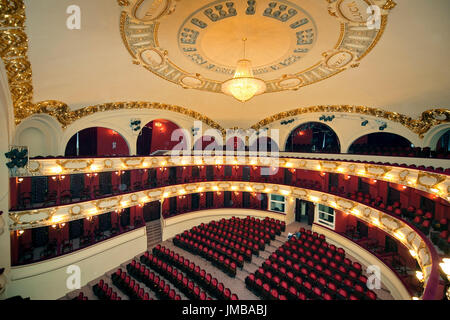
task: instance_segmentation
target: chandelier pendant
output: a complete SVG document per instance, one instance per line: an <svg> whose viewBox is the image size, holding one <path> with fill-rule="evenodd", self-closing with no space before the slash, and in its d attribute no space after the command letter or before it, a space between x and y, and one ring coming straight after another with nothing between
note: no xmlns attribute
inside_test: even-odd
<svg viewBox="0 0 450 320"><path fill-rule="evenodd" d="M252 67L251 61L245 58L245 44L246 38L243 39L244 45L244 58L239 60L237 63L237 65L234 77L223 82L221 88L223 93L232 96L241 102L245 102L249 100L255 96L261 94L265 92L267 88L266 83L262 80L254 77Z"/></svg>

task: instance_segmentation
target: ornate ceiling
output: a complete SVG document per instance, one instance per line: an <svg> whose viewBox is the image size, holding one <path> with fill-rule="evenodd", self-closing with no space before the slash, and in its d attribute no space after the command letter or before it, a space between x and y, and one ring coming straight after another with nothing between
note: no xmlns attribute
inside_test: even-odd
<svg viewBox="0 0 450 320"><path fill-rule="evenodd" d="M217 128L256 126L310 106L363 105L400 113L403 120L419 118L426 109L447 109L450 96L450 71L443 66L450 41L448 31L450 24L446 17L450 4L447 0L434 0L432 4L419 0L398 1L384 0L256 0L252 1L164 0L81 0L77 2L81 15L80 29L67 29L69 2L55 0L39 1L23 0L15 0L1 3L1 56L6 69L17 122L36 111L54 115L64 126L81 117L97 111L139 107L171 110L199 118ZM255 75L268 83L268 92L243 104L219 92L221 82L232 76L236 61L243 56L242 37L248 37L246 55L253 63ZM380 24L371 29L365 22L372 19L366 11L369 3L380 7Z"/></svg>
<svg viewBox="0 0 450 320"><path fill-rule="evenodd" d="M397 5L393 1L379 0L372 1L379 9L378 25L366 23L372 19L368 12L370 2L350 0L332 1L327 5L326 1L300 1L272 0L234 1L230 0L208 1L182 1L178 3L173 0L147 1L136 0L127 2L121 15L120 31L125 45L136 63L164 79L190 89L198 89L217 93L221 93L221 83L234 74L236 63L243 56L242 39L247 38L246 57L252 61L254 75L266 81L268 87L266 92L275 92L287 90L295 90L331 77L350 67L357 67L360 61L378 42L387 24L388 13Z"/></svg>

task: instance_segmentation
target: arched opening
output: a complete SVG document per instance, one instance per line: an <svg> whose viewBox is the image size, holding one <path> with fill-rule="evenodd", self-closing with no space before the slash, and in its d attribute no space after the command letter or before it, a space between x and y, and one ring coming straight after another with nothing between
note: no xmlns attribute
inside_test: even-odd
<svg viewBox="0 0 450 320"><path fill-rule="evenodd" d="M180 147L179 145L181 142L184 150L187 146L187 140L184 133L172 140L172 135L174 131L181 128L176 124L168 120L162 119L155 119L144 126L141 131L137 140L137 155L146 156L152 154L157 151L164 150L172 150L175 146Z"/></svg>
<svg viewBox="0 0 450 320"><path fill-rule="evenodd" d="M250 146L249 150L252 151L258 151L277 152L279 151L279 147L277 143L270 137L266 136L261 136L253 142Z"/></svg>
<svg viewBox="0 0 450 320"><path fill-rule="evenodd" d="M404 156L408 156L413 153L413 144L407 139L399 135L391 133L382 133L378 132L365 135L355 140L349 148L348 153L359 154L383 155Z"/></svg>
<svg viewBox="0 0 450 320"><path fill-rule="evenodd" d="M125 156L129 155L129 148L125 139L116 131L108 128L98 127L91 127L82 130L73 135L68 142L65 149L65 156L80 156L84 157L93 156Z"/></svg>
<svg viewBox="0 0 450 320"><path fill-rule="evenodd" d="M436 145L436 157L439 158L448 158L450 155L450 129L449 129L440 137Z"/></svg>
<svg viewBox="0 0 450 320"><path fill-rule="evenodd" d="M309 122L300 125L290 133L285 146L285 151L290 152L311 152L334 153L340 153L340 142L335 131L328 126L318 122Z"/></svg>
<svg viewBox="0 0 450 320"><path fill-rule="evenodd" d="M242 151L246 150L245 144L243 140L239 137L238 136L234 136L234 137L229 138L226 143L226 151Z"/></svg>
<svg viewBox="0 0 450 320"><path fill-rule="evenodd" d="M194 146L194 150L205 150L207 147L209 151L210 150L214 149L215 150L222 150L222 145L217 142L215 137L211 136L202 136L201 138L197 140Z"/></svg>

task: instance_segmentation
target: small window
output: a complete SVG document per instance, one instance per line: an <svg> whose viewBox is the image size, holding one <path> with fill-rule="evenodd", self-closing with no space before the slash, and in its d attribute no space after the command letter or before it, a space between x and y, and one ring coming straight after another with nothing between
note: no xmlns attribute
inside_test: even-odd
<svg viewBox="0 0 450 320"><path fill-rule="evenodd" d="M317 207L317 212L318 210L316 217L317 217L316 221L317 223L333 229L335 228L334 209L330 207L319 204Z"/></svg>
<svg viewBox="0 0 450 320"><path fill-rule="evenodd" d="M285 197L280 195L271 194L270 197L269 210L272 211L281 213L285 213Z"/></svg>

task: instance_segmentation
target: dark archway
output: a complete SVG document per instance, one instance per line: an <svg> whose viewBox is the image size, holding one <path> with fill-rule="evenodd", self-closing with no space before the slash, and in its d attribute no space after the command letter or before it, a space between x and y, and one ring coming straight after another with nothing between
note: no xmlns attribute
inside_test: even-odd
<svg viewBox="0 0 450 320"><path fill-rule="evenodd" d="M111 129L100 127L91 127L82 130L73 135L66 145L65 152L65 156L71 157L78 156L84 157L101 156L127 156L130 154L128 145L125 139L117 132Z"/></svg>
<svg viewBox="0 0 450 320"><path fill-rule="evenodd" d="M137 140L137 155L146 156L160 150L171 150L181 142L183 143L183 147L186 147L187 140L184 134L176 139L176 141L172 141L172 135L174 131L181 128L177 125L169 120L161 119L155 119L144 126L141 131Z"/></svg>
<svg viewBox="0 0 450 320"><path fill-rule="evenodd" d="M440 137L436 145L436 152L438 157L441 155L448 155L450 151L450 129L449 129Z"/></svg>
<svg viewBox="0 0 450 320"><path fill-rule="evenodd" d="M285 151L290 152L310 152L333 153L340 153L340 142L336 133L327 125L317 122L307 122L299 126L291 132L286 142Z"/></svg>
<svg viewBox="0 0 450 320"><path fill-rule="evenodd" d="M385 155L390 154L388 155L407 156L411 151L413 146L411 142L407 139L399 135L391 133L377 132L378 133L373 133L362 136L353 142L349 148L348 153L359 154Z"/></svg>

